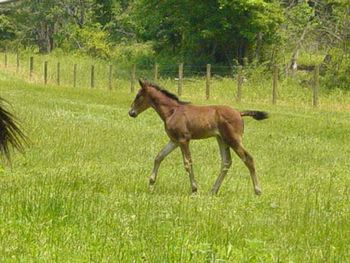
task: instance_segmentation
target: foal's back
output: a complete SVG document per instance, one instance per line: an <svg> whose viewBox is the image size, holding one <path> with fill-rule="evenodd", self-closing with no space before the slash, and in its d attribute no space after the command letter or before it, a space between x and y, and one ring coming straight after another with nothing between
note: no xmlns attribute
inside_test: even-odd
<svg viewBox="0 0 350 263"><path fill-rule="evenodd" d="M188 139L201 139L219 135L221 134L220 130L230 127L240 134L243 132L243 123L240 112L228 106L219 105L201 106L189 104L179 106L170 119L166 122L166 129L171 132L180 133L185 133ZM181 134L177 134L177 137Z"/></svg>

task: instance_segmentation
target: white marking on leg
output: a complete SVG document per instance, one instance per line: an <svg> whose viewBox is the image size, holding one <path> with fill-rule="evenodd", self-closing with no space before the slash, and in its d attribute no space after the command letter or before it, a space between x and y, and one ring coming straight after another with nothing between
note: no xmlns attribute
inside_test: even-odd
<svg viewBox="0 0 350 263"><path fill-rule="evenodd" d="M221 137L217 137L217 139L220 151L221 161L221 169L219 174L212 188L212 194L216 194L218 191L230 167L232 163L230 149L228 145L224 143Z"/></svg>

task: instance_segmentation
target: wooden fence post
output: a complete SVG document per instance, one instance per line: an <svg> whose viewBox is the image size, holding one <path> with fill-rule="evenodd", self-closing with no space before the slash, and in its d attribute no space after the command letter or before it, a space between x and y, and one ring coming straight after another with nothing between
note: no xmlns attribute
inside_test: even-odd
<svg viewBox="0 0 350 263"><path fill-rule="evenodd" d="M242 67L243 66L238 66L237 69L237 88L236 101L239 102L241 101L242 91L243 77L242 72L243 74Z"/></svg>
<svg viewBox="0 0 350 263"><path fill-rule="evenodd" d="M248 59L249 58L245 57L243 59L243 66L246 67L248 66Z"/></svg>
<svg viewBox="0 0 350 263"><path fill-rule="evenodd" d="M92 88L94 88L95 84L95 70L94 65L91 65L91 71L90 86Z"/></svg>
<svg viewBox="0 0 350 263"><path fill-rule="evenodd" d="M19 73L19 65L20 67L19 55L20 54L16 53L16 73Z"/></svg>
<svg viewBox="0 0 350 263"><path fill-rule="evenodd" d="M32 78L33 72L34 62L34 58L32 57L30 57L29 73L30 81Z"/></svg>
<svg viewBox="0 0 350 263"><path fill-rule="evenodd" d="M112 84L113 72L113 68L111 64L109 66L109 79L108 86L109 90L112 90Z"/></svg>
<svg viewBox="0 0 350 263"><path fill-rule="evenodd" d="M136 71L136 65L134 64L132 65L131 74L131 81L130 92L133 93L135 88Z"/></svg>
<svg viewBox="0 0 350 263"><path fill-rule="evenodd" d="M60 62L58 62L57 65L57 84L59 87L60 83Z"/></svg>
<svg viewBox="0 0 350 263"><path fill-rule="evenodd" d="M76 87L77 77L77 64L74 64L73 69L73 87L75 88Z"/></svg>
<svg viewBox="0 0 350 263"><path fill-rule="evenodd" d="M181 96L182 94L183 78L183 63L181 63L179 64L178 75L178 95Z"/></svg>
<svg viewBox="0 0 350 263"><path fill-rule="evenodd" d="M206 69L206 99L208 100L210 96L210 88L211 72L211 64L207 64Z"/></svg>
<svg viewBox="0 0 350 263"><path fill-rule="evenodd" d="M46 85L47 84L47 80L48 66L48 61L45 61L44 64L44 84Z"/></svg>
<svg viewBox="0 0 350 263"><path fill-rule="evenodd" d="M314 72L314 73L313 90L313 94L312 98L313 106L316 107L318 106L318 98L319 82L319 65L315 65Z"/></svg>
<svg viewBox="0 0 350 263"><path fill-rule="evenodd" d="M278 66L276 65L274 65L273 70L273 76L272 93L272 103L275 104L276 104L277 99L277 95L278 79Z"/></svg>
<svg viewBox="0 0 350 263"><path fill-rule="evenodd" d="M8 60L7 53L5 53L4 56L4 64L5 68L7 68Z"/></svg>
<svg viewBox="0 0 350 263"><path fill-rule="evenodd" d="M158 66L157 62L154 66L154 81L157 82L158 80Z"/></svg>
<svg viewBox="0 0 350 263"><path fill-rule="evenodd" d="M283 66L285 66L285 78L288 79L289 77L289 63L287 63Z"/></svg>

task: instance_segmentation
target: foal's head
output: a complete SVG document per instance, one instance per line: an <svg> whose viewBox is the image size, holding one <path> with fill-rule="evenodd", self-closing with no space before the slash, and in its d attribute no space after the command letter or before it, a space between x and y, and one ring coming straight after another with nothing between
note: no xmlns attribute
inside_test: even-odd
<svg viewBox="0 0 350 263"><path fill-rule="evenodd" d="M141 87L138 92L133 102L129 111L129 115L132 117L135 117L150 107L155 105L155 102L160 102L158 101L166 102L170 105L174 106L175 105L180 105L189 104L189 102L185 102L180 100L176 95L162 88L155 84L145 81L138 80Z"/></svg>
<svg viewBox="0 0 350 263"><path fill-rule="evenodd" d="M147 83L145 83L140 80L139 81L141 87L138 92L133 102L129 111L129 115L132 117L138 117L136 116L150 107L150 106L149 102L147 98L147 92L146 87L147 89Z"/></svg>

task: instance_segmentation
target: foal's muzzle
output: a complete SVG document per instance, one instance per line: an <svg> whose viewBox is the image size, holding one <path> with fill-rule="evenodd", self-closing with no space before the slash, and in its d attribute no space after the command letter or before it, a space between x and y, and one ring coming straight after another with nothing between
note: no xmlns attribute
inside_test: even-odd
<svg viewBox="0 0 350 263"><path fill-rule="evenodd" d="M135 118L137 115L136 111L134 109L130 109L129 112L129 116Z"/></svg>

